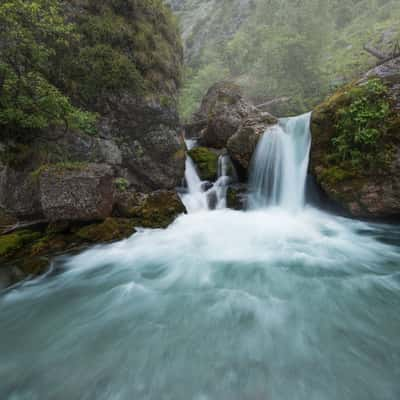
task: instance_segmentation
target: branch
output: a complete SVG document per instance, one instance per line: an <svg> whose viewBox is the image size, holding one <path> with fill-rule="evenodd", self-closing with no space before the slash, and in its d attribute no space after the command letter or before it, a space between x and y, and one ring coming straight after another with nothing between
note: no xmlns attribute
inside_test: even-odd
<svg viewBox="0 0 400 400"><path fill-rule="evenodd" d="M264 103L255 106L259 109L266 107L281 103L289 102L292 99L289 97L282 97L278 98L272 99Z"/></svg>
<svg viewBox="0 0 400 400"><path fill-rule="evenodd" d="M363 47L365 51L372 55L380 60L385 61L389 58L391 58L386 54L385 54L378 50L367 45L364 45Z"/></svg>

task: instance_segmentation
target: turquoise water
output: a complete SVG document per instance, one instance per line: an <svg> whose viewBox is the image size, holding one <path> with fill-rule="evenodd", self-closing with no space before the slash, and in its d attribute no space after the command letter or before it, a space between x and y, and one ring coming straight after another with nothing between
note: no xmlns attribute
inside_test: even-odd
<svg viewBox="0 0 400 400"><path fill-rule="evenodd" d="M246 212L223 210L182 216L167 230L143 231L122 242L93 248L78 255L57 260L47 276L0 294L0 399L82 399L261 400L387 400L400 398L400 228L368 224L332 216L309 208L295 214L278 208L265 210Z"/></svg>

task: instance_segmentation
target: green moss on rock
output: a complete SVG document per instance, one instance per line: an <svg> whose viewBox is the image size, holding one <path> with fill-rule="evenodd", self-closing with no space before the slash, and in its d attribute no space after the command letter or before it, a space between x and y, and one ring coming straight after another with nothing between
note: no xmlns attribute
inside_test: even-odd
<svg viewBox="0 0 400 400"><path fill-rule="evenodd" d="M115 240L120 240L129 236L135 233L134 222L133 220L121 218L107 218L104 222L87 226L82 228L76 232L76 236L81 239L85 241L97 243L114 241Z"/></svg>
<svg viewBox="0 0 400 400"><path fill-rule="evenodd" d="M23 247L28 244L33 242L39 238L40 238L40 233L27 230L18 231L6 235L0 236L0 258L8 257L14 254Z"/></svg>
<svg viewBox="0 0 400 400"><path fill-rule="evenodd" d="M211 150L205 147L197 147L189 151L189 155L192 159L196 166L198 170L199 175L202 180L214 181L217 179L218 171L218 155Z"/></svg>
<svg viewBox="0 0 400 400"><path fill-rule="evenodd" d="M175 220L178 215L183 213L186 211L179 197L173 192L165 192L162 191L149 194L140 204L131 208L130 213L130 217L135 221L137 225L147 228L166 228Z"/></svg>

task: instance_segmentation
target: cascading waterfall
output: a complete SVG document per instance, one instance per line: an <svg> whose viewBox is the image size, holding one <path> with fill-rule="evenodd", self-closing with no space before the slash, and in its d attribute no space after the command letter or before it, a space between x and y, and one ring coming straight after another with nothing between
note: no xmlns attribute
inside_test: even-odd
<svg viewBox="0 0 400 400"><path fill-rule="evenodd" d="M281 119L278 125L273 126L266 131L258 144L253 160L250 181L250 188L249 205L252 209L270 206L278 206L296 212L304 206L305 188L311 143L310 124L310 113L296 117Z"/></svg>
<svg viewBox="0 0 400 400"><path fill-rule="evenodd" d="M226 154L221 154L218 159L218 180L213 185L209 182L202 182L196 170L193 160L187 155L185 169L185 179L187 190L188 191L180 196L188 212L191 213L195 212L226 208L226 197L228 186L231 179L229 175L230 163L230 157ZM196 140L185 140L188 150L189 150L196 146Z"/></svg>

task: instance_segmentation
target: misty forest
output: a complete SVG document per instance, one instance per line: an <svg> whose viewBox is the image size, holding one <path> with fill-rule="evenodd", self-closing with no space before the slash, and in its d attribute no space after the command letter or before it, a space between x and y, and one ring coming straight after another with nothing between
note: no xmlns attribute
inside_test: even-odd
<svg viewBox="0 0 400 400"><path fill-rule="evenodd" d="M0 0L0 400L399 400L400 389L400 1L389 0Z"/></svg>

